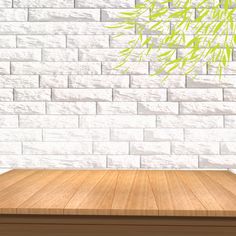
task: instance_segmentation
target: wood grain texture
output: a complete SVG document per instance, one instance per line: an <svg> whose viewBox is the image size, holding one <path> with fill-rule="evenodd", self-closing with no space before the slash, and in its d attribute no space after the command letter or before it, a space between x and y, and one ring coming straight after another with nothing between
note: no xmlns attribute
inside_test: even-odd
<svg viewBox="0 0 236 236"><path fill-rule="evenodd" d="M131 216L169 216L214 217L236 217L236 175L225 171L151 171L141 170L137 171L89 170L74 171L50 170L13 170L0 176L0 214L18 214L69 215L76 215Z"/></svg>

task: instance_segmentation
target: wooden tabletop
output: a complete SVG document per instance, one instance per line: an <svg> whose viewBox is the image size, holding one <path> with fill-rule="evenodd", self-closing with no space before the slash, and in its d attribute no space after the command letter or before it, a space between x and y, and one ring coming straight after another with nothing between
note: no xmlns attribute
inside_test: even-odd
<svg viewBox="0 0 236 236"><path fill-rule="evenodd" d="M65 215L118 215L141 216L225 216L236 217L236 175L232 173L224 171L131 171L95 170L88 171L84 170L79 171L47 170L14 170L0 175L0 214L24 214Z"/></svg>

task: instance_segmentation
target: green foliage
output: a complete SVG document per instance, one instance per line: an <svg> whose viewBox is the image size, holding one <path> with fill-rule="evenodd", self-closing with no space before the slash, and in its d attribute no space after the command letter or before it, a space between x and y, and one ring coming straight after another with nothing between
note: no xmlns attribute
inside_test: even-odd
<svg viewBox="0 0 236 236"><path fill-rule="evenodd" d="M194 71L199 62L203 65L214 66L216 74L222 75L224 69L232 59L233 48L236 43L236 24L233 20L236 15L236 0L223 0L220 2L217 0L203 0L199 1L189 0L144 0L142 4L137 4L135 8L128 12L121 13L121 22L110 27L128 30L133 29L138 36L126 43L129 46L120 52L122 59L120 63L116 68L121 68L127 70L126 63L134 58L138 61L142 61L151 55L155 55L154 61L161 62L161 66L155 69L155 75L160 74L165 74L166 78L177 70L181 70L181 74L188 74ZM165 34L167 24L171 24L171 29L169 33ZM181 53L176 56L176 49L180 49ZM137 54L137 45L142 48ZM196 8L196 17L193 16L195 10Z"/></svg>

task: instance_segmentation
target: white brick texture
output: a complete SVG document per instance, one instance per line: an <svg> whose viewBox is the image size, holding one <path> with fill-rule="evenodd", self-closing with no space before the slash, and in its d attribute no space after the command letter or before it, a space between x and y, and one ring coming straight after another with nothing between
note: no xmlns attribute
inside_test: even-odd
<svg viewBox="0 0 236 236"><path fill-rule="evenodd" d="M217 77L215 64L211 62L208 66L198 63L196 69L186 76L181 68L177 68L166 80L165 75L149 76L161 65L153 51L139 62L138 57L131 57L126 65L130 70L122 71L115 68L121 59L119 52L128 46L128 42L137 38L134 27L126 30L107 27L122 20L119 16L120 12L129 11L143 0L0 0L0 172L12 168L32 168L105 169L196 169L201 168L224 169L236 169L236 61L236 49L228 67L224 69L221 81ZM170 34L177 23L173 22L164 22L165 27L162 32L150 32L153 36L154 46L158 45L164 34ZM190 14L192 20L198 13L194 11L199 0L194 0ZM174 57L186 53L184 48L174 50ZM223 36L219 35L213 42L222 45ZM215 0L208 1L201 7L210 8ZM140 42L135 46L134 53L142 51ZM188 39L192 39L192 23L188 30ZM176 11L174 2L169 6L172 12ZM170 50L166 44L162 51ZM201 42L200 46L204 48L205 44ZM235 13L232 19L236 21ZM148 35L143 35L144 41ZM139 22L144 20L141 16Z"/></svg>

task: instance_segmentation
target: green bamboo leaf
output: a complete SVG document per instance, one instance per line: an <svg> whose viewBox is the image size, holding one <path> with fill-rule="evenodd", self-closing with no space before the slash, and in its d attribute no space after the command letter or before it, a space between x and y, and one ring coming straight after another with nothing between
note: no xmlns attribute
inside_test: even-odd
<svg viewBox="0 0 236 236"><path fill-rule="evenodd" d="M142 47L143 47L149 44L149 43L152 38L151 37L147 37L145 41L142 43Z"/></svg>
<svg viewBox="0 0 236 236"><path fill-rule="evenodd" d="M230 61L231 55L231 50L229 46L227 44L226 46L227 60Z"/></svg>
<svg viewBox="0 0 236 236"><path fill-rule="evenodd" d="M216 34L220 29L224 23L223 21L221 22L219 22L213 31L213 34Z"/></svg>

